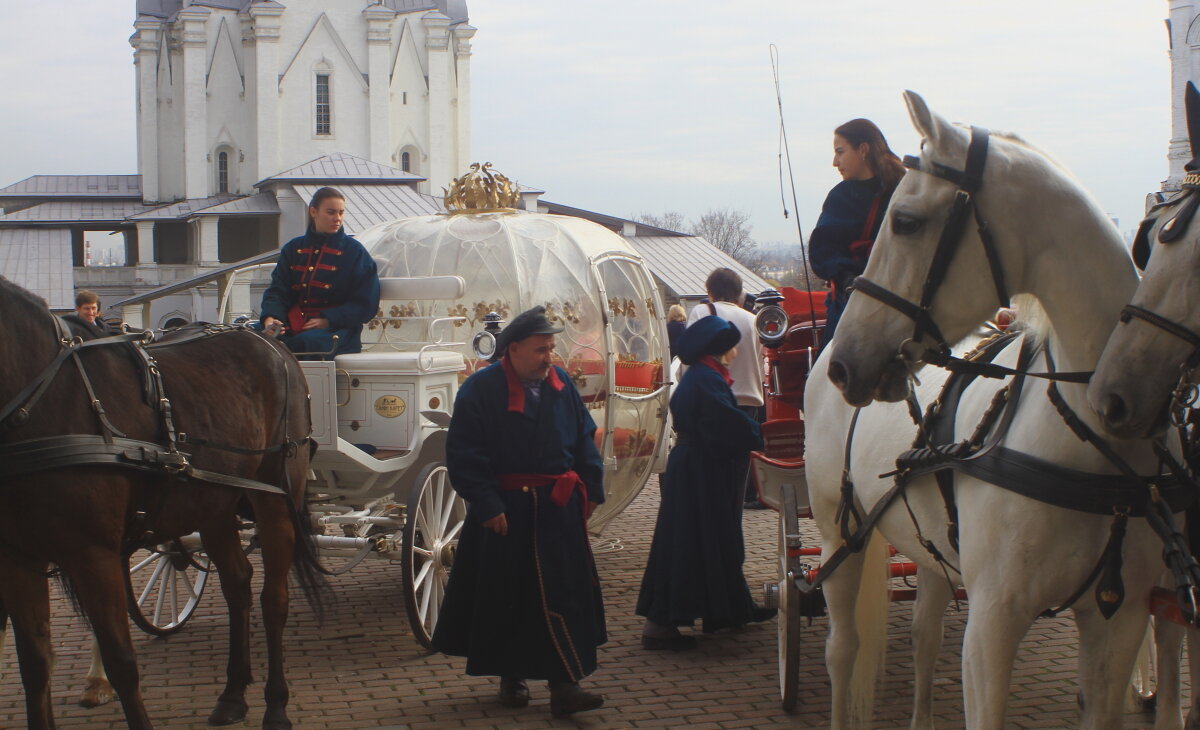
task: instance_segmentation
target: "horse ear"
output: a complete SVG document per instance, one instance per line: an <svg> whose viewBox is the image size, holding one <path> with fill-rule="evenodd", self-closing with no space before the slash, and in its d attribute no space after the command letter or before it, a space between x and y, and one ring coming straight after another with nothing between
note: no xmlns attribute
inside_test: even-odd
<svg viewBox="0 0 1200 730"><path fill-rule="evenodd" d="M1185 90L1185 106L1190 144L1193 157L1193 161L1200 160L1200 93L1194 83L1189 81Z"/></svg>
<svg viewBox="0 0 1200 730"><path fill-rule="evenodd" d="M952 128L945 120L931 111L923 98L915 92L908 90L903 93L912 123L923 139L933 147L937 147L940 140L945 137L945 131Z"/></svg>

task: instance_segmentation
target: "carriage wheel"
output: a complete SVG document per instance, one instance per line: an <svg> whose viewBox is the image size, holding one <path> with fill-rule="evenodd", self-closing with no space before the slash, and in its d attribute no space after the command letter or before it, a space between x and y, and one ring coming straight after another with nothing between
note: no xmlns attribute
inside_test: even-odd
<svg viewBox="0 0 1200 730"><path fill-rule="evenodd" d="M126 574L126 590L129 615L136 625L148 634L163 636L177 632L190 619L199 603L208 579L212 564L206 556L199 552L199 535L191 535L149 548L136 550L129 560L129 570Z"/></svg>
<svg viewBox="0 0 1200 730"><path fill-rule="evenodd" d="M782 503L779 513L779 549L780 581L778 593L779 603L777 625L778 664L781 704L784 711L790 713L796 710L799 692L800 641L801 637L800 592L795 583L797 561L789 555L789 535L792 543L799 534L795 504L794 487L785 483L781 490Z"/></svg>
<svg viewBox="0 0 1200 730"><path fill-rule="evenodd" d="M402 540L402 569L407 612L414 635L422 646L432 650L432 634L436 624L458 541L466 516L466 503L453 491L445 465L436 462L426 466L413 484L407 504L407 515Z"/></svg>

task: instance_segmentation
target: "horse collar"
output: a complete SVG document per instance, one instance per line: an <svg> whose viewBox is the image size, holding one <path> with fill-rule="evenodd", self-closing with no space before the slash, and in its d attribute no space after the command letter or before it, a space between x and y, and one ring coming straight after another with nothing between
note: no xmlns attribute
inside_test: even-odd
<svg viewBox="0 0 1200 730"><path fill-rule="evenodd" d="M905 167L949 181L958 188L923 285L920 303L913 303L862 276L855 278L853 288L893 308L914 321L914 332L909 341L920 342L926 334L935 339L938 355L949 356L950 347L929 312L934 297L944 281L954 254L960 245L967 222L971 217L975 219L1001 306L1009 306L1009 296L997 250L988 228L980 215L974 199L982 184L990 134L987 129L973 126L964 169L959 170L931 161L923 165L919 157L905 156ZM911 352L904 356L911 357Z"/></svg>

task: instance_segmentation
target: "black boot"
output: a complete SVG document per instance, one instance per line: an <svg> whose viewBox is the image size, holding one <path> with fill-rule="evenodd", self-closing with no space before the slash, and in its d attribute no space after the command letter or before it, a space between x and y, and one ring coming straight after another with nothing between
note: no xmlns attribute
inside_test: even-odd
<svg viewBox="0 0 1200 730"><path fill-rule="evenodd" d="M589 711L600 707L604 701L603 696L584 691L577 683L569 682L549 682L551 697L551 711L553 716L560 717L569 715L579 712Z"/></svg>
<svg viewBox="0 0 1200 730"><path fill-rule="evenodd" d="M527 684L524 679L501 677L498 698L501 705L514 708L522 708L528 705L530 696Z"/></svg>

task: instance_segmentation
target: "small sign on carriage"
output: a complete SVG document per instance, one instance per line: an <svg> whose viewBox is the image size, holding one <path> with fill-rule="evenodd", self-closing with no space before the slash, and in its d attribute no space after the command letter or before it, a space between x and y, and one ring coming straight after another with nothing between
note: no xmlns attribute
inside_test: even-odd
<svg viewBox="0 0 1200 730"><path fill-rule="evenodd" d="M385 418L394 418L403 414L406 409L406 405L403 399L398 396L392 395L385 395L376 399L374 405L374 409L376 413Z"/></svg>

